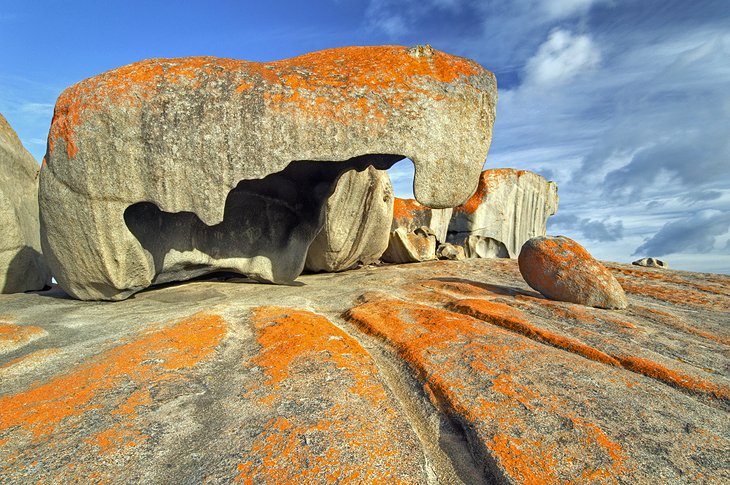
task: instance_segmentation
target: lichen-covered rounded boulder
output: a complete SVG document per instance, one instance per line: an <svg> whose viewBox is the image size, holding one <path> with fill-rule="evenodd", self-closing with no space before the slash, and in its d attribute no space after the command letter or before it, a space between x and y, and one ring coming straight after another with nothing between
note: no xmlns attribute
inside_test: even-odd
<svg viewBox="0 0 730 485"><path fill-rule="evenodd" d="M23 146L17 135L4 117L0 113L0 293L10 293L39 290L50 283L50 275L41 253L38 213L38 176L40 167L33 157Z"/></svg>
<svg viewBox="0 0 730 485"><path fill-rule="evenodd" d="M591 256L586 249L571 239L561 236L543 236L530 239L523 246L518 259L519 269L525 281L533 288L549 299L571 302L594 307L612 309L624 309L629 305L623 289L611 272Z"/></svg>
<svg viewBox="0 0 730 485"><path fill-rule="evenodd" d="M183 280L214 271L234 271L260 280L288 284L302 272L308 248L325 221L324 206L342 172L371 166L383 170L408 157L415 165L414 194L422 204L439 209L463 203L475 190L491 139L496 99L495 76L477 63L426 47L380 46L330 49L276 62L260 63L209 57L145 60L92 77L64 90L57 102L48 141L47 164L40 174L41 243L55 276L63 290L80 299L120 300L155 283Z"/></svg>
<svg viewBox="0 0 730 485"><path fill-rule="evenodd" d="M377 262L388 246L393 209L394 192L387 172L369 167L363 171L352 170L342 175L337 183L335 191L327 200L325 223L320 232L309 247L305 265L307 270L315 272L323 271L332 272L347 270L360 263L369 264Z"/></svg>

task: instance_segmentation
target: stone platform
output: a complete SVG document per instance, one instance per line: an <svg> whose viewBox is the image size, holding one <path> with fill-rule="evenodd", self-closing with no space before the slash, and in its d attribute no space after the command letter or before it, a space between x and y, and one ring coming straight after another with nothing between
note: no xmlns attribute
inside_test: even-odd
<svg viewBox="0 0 730 485"><path fill-rule="evenodd" d="M301 276L295 286L273 286L225 276L146 290L125 301L110 303L73 301L60 290L0 296L0 483L131 483L461 483L727 483L730 479L730 277L607 263L626 291L631 306L625 310L603 310L547 300L526 286L513 259L451 261L372 267L342 273Z"/></svg>

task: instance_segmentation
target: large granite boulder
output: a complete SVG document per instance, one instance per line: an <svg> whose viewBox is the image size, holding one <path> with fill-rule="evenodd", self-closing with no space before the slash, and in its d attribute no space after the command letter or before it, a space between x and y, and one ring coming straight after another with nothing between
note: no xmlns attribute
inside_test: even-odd
<svg viewBox="0 0 730 485"><path fill-rule="evenodd" d="M349 171L342 175L338 181L335 191L327 200L325 222L320 232L309 247L305 264L307 270L315 272L321 271L332 272L347 270L359 263L368 264L377 262L387 248L393 211L393 189L387 172L370 167L363 171Z"/></svg>
<svg viewBox="0 0 730 485"><path fill-rule="evenodd" d="M544 236L530 239L523 246L518 259L520 272L527 283L546 297L555 300L564 301L601 308L614 309L623 309L629 306L623 288L612 274L599 262L593 258L587 250L574 241L563 236Z"/></svg>
<svg viewBox="0 0 730 485"><path fill-rule="evenodd" d="M4 117L0 113L0 229L0 293L10 293L41 289L50 283L50 274L41 254L40 234L38 210L38 176L40 167L33 157L23 146L17 135Z"/></svg>
<svg viewBox="0 0 730 485"><path fill-rule="evenodd" d="M474 190L490 143L496 100L496 78L477 63L425 47L382 46L337 48L268 64L208 57L145 60L87 79L65 90L58 99L48 141L47 166L41 171L41 242L55 276L62 288L76 298L119 300L155 283L187 279L212 271L235 271L259 280L288 284L302 272L308 248L324 223L324 206L342 172L371 166L384 170L407 156L415 163L414 194L421 203L438 209L462 204Z"/></svg>
<svg viewBox="0 0 730 485"><path fill-rule="evenodd" d="M489 237L504 244L512 258L517 257L523 244L532 237L545 235L547 218L556 213L558 205L557 185L532 172L506 168L504 169L492 169L482 172L477 190L466 203L454 209L448 231L448 241L465 246L469 236L474 235Z"/></svg>

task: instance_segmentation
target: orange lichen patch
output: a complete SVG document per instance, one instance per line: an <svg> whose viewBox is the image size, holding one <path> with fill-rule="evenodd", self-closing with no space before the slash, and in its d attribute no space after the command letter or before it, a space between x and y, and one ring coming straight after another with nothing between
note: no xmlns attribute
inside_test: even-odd
<svg viewBox="0 0 730 485"><path fill-rule="evenodd" d="M730 339L710 332L685 323L681 318L676 315L659 310L653 309L646 307L634 305L634 310L654 321L672 328L689 333L726 345L730 345Z"/></svg>
<svg viewBox="0 0 730 485"><path fill-rule="evenodd" d="M208 57L197 57L170 59L150 59L115 69L80 82L64 91L58 99L49 136L49 151L53 152L57 140L64 140L68 157L73 159L77 154L76 129L91 112L102 110L106 102L114 105L139 106L142 101L154 95L165 84L185 84L192 91L199 88L204 79L215 78L231 82L231 90L242 94L262 85L271 109L285 111L293 109L302 114L312 111L348 122L348 117L361 118L369 117L382 118L381 104L400 108L415 95L425 95L435 99L443 99L444 95L418 88L421 79L450 84L460 78L468 80L469 76L487 74L485 70L475 62L433 50L432 55L419 57L410 55L407 48L399 46L379 46L374 47L347 47L316 52L289 59L266 63ZM372 102L362 93L363 89L370 93L379 93L377 102Z"/></svg>
<svg viewBox="0 0 730 485"><path fill-rule="evenodd" d="M327 411L325 418L309 426L302 426L281 417L270 420L266 425L266 430L254 444L250 453L259 459L246 461L237 466L238 473L236 480L247 484L266 483L388 483L404 484L413 482L401 476L395 466L403 455L390 445L392 437L384 433L375 436L367 436L371 428L363 417L345 413L343 409L335 407ZM322 453L316 453L309 447L302 444L308 439L327 442L329 447Z"/></svg>
<svg viewBox="0 0 730 485"><path fill-rule="evenodd" d="M545 347L521 336L465 315L406 302L392 300L363 304L352 309L344 316L366 333L378 337L393 347L429 388L427 394L438 408L458 417L460 422L474 431L477 437L475 445L491 456L510 481L517 483L554 483L576 481L581 477L597 474L616 475L625 470L626 453L604 433L595 433L598 426L580 417L571 407L571 401L558 398L554 392L542 392L540 386L527 386L527 382L540 381L540 376L532 377L532 370L549 373L548 368L556 364L554 353L544 351ZM538 420L557 418L573 422L571 429L564 428L547 435L536 427ZM511 308L500 308L502 315L512 316Z"/></svg>
<svg viewBox="0 0 730 485"><path fill-rule="evenodd" d="M377 378L378 371L369 355L357 342L322 316L307 311L275 307L259 307L254 310L252 318L261 350L250 362L263 368L268 378L264 383L267 389L257 387L256 391L266 397L258 401L268 408L276 409L276 416L270 419L238 466L237 480L246 483L312 483L317 482L338 483L417 483L419 477L400 475L411 465L408 450L403 451L403 436L394 439L392 432L402 426L402 420L388 399L384 388ZM279 411L282 405L299 399L302 386L316 390L329 406L321 405L307 413ZM302 375L301 368L310 368L313 361L321 373L309 371ZM324 443L326 447L314 445Z"/></svg>
<svg viewBox="0 0 730 485"><path fill-rule="evenodd" d="M502 168L498 169L492 169L486 170L481 173L478 185L475 194L463 204L453 209L455 213L460 213L473 214L488 196L489 193L494 190L497 186L508 182L508 179L514 176L518 178L525 174L527 171L507 168Z"/></svg>
<svg viewBox="0 0 730 485"><path fill-rule="evenodd" d="M31 435L35 441L56 433L59 427L81 422L88 411L102 409L108 412L120 412L132 420L134 403L142 404L149 403L147 394L149 387L156 383L172 377L182 370L190 368L210 355L224 336L226 327L224 320L220 316L200 314L188 318L168 327L151 332L134 341L111 349L74 369L69 373L20 393L0 398L0 433L11 431L16 434L21 430ZM119 396L106 394L116 389L120 383L132 381L141 394L134 393L131 402Z"/></svg>
<svg viewBox="0 0 730 485"><path fill-rule="evenodd" d="M573 304L568 304L544 298L538 298L527 295L516 295L516 299L528 302L532 305L545 307L557 318L563 320L572 320L589 323L599 323L589 307Z"/></svg>
<svg viewBox="0 0 730 485"><path fill-rule="evenodd" d="M354 381L351 391L369 399L376 403L386 399L384 391L377 380L373 379L374 369L371 357L357 342L322 316L310 312L278 307L259 307L254 310L253 321L258 333L257 340L262 347L261 353L253 362L265 368L270 378L265 384L278 389L281 382L286 379L298 359L307 358L316 360L324 354L339 368L346 369Z"/></svg>
<svg viewBox="0 0 730 485"><path fill-rule="evenodd" d="M483 300L466 299L449 304L448 308L458 312L466 314L493 324L519 333L532 339L582 356L589 359L606 364L616 366L620 365L616 359L597 349L572 338L566 337L528 323L525 315L510 306Z"/></svg>
<svg viewBox="0 0 730 485"><path fill-rule="evenodd" d="M507 287L474 281L454 278L440 278L438 279L433 279L420 282L420 285L429 288L436 290L444 290L452 293L469 297L486 297L511 296L517 294L517 290Z"/></svg>
<svg viewBox="0 0 730 485"><path fill-rule="evenodd" d="M688 375L668 368L656 362L646 359L634 356L626 355L615 355L616 359L620 361L621 365L628 369L671 385L678 388L695 393L713 396L718 399L730 402L730 387L716 384L701 378Z"/></svg>
<svg viewBox="0 0 730 485"><path fill-rule="evenodd" d="M727 311L730 300L726 297L704 292L692 290L687 288L679 288L666 285L650 283L646 281L638 281L634 279L625 278L617 275L617 279L626 292L638 295L650 297L654 299L671 303L675 305L682 305L697 308Z"/></svg>
<svg viewBox="0 0 730 485"><path fill-rule="evenodd" d="M0 321L0 352L7 352L21 347L32 341L47 335L47 332L41 328L34 326L25 326L12 324Z"/></svg>
<svg viewBox="0 0 730 485"><path fill-rule="evenodd" d="M502 464L517 481L519 483L540 485L561 483L555 473L558 463L552 453L547 453L543 456L535 455L533 450L541 446L540 442L533 440L527 440L502 434L496 434L493 439L493 449L500 458Z"/></svg>
<svg viewBox="0 0 730 485"><path fill-rule="evenodd" d="M645 279L672 284L685 287L689 286L699 291L721 296L730 297L730 277L722 275L715 275L705 274L701 275L702 282L694 281L698 276L687 276L666 270L660 270L631 268L614 265L611 265L610 270L638 279Z"/></svg>
<svg viewBox="0 0 730 485"><path fill-rule="evenodd" d="M393 214L393 218L397 220L404 220L402 221L412 220L418 212L426 211L430 211L431 209L425 206L424 206L414 199L404 199L395 197L394 201Z"/></svg>

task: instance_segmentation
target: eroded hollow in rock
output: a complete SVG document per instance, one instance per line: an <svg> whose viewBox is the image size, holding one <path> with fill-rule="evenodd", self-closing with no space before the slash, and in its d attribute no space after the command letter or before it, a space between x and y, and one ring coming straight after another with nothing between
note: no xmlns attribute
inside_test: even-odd
<svg viewBox="0 0 730 485"><path fill-rule="evenodd" d="M406 157L389 154L369 154L338 162L301 160L292 162L283 170L260 179L241 181L227 196L223 220L218 224L209 227L193 212L173 213L162 211L153 203L141 202L131 205L125 210L124 217L127 227L151 256L154 263L154 284L184 280L215 271L230 271L247 275L259 280L280 283L290 283L301 273L308 247L323 225L325 203L334 190L340 176L350 170L363 170L370 166L384 170Z"/></svg>

